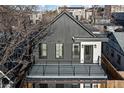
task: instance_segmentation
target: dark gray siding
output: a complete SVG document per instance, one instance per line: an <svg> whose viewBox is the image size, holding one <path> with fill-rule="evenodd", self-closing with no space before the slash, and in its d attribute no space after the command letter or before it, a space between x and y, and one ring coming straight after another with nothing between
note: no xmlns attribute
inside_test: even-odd
<svg viewBox="0 0 124 93"><path fill-rule="evenodd" d="M39 42L43 43L47 43L48 49L48 55L47 59L39 59L38 46L36 48L33 54L35 55L35 60L36 58L35 62L38 63L42 63L47 61L45 60L49 60L50 62L50 59L52 64L53 62L51 61L59 61L61 60L61 63L66 63L70 62L71 59L72 61L72 44L74 43L72 39L72 37L93 37L79 25L67 15L65 14L62 15L62 16L51 25L47 28L47 30L49 33L50 34ZM63 59L56 59L55 56L56 58L55 51L55 44L57 43L63 43L64 45L64 57ZM79 59L74 59L73 62L75 62L79 63Z"/></svg>

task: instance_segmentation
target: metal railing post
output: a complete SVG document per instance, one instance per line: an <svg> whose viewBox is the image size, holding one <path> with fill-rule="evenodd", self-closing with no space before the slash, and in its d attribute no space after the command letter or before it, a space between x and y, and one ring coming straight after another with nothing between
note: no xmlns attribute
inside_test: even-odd
<svg viewBox="0 0 124 93"><path fill-rule="evenodd" d="M43 65L43 77L45 75L45 71L44 64Z"/></svg>
<svg viewBox="0 0 124 93"><path fill-rule="evenodd" d="M75 76L75 67L74 65L73 75Z"/></svg>
<svg viewBox="0 0 124 93"><path fill-rule="evenodd" d="M89 77L90 75L91 65L90 67L89 65Z"/></svg>
<svg viewBox="0 0 124 93"><path fill-rule="evenodd" d="M71 66L72 64L72 59L71 61Z"/></svg>
<svg viewBox="0 0 124 93"><path fill-rule="evenodd" d="M46 65L44 66L47 66L47 59L46 61Z"/></svg>

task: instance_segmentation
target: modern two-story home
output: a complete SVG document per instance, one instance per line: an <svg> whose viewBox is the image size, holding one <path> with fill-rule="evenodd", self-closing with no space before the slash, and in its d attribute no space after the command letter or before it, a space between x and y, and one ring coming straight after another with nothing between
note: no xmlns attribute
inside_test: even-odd
<svg viewBox="0 0 124 93"><path fill-rule="evenodd" d="M50 23L45 30L48 34L43 38L38 39L38 44L36 44L35 48L33 51L33 64L26 77L25 82L25 87L38 87L45 88L43 87L52 88L69 88L76 87L74 88L86 87L90 87L88 88L95 87L101 87L101 85L105 85L106 82L104 82L107 78L107 76L102 68L101 63L101 48L102 42L107 42L107 38L102 37L98 37L98 35L96 35L91 31L90 31L83 25L71 15L68 12L64 11L54 18Z"/></svg>

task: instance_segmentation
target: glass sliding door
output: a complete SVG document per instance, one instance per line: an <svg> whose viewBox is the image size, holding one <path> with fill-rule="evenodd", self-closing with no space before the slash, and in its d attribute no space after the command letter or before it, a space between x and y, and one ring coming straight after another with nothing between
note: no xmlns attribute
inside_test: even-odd
<svg viewBox="0 0 124 93"><path fill-rule="evenodd" d="M84 63L88 64L92 64L93 62L93 45L85 45L84 48Z"/></svg>

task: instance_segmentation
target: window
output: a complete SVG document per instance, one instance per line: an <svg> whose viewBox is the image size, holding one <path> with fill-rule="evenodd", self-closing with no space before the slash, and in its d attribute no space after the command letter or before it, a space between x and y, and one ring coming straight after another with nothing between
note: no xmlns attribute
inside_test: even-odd
<svg viewBox="0 0 124 93"><path fill-rule="evenodd" d="M114 50L111 49L111 56L114 57Z"/></svg>
<svg viewBox="0 0 124 93"><path fill-rule="evenodd" d="M56 44L56 58L63 58L63 44Z"/></svg>
<svg viewBox="0 0 124 93"><path fill-rule="evenodd" d="M39 87L42 88L48 88L48 84L39 84Z"/></svg>
<svg viewBox="0 0 124 93"><path fill-rule="evenodd" d="M121 56L119 55L117 55L117 62L120 66L121 62Z"/></svg>
<svg viewBox="0 0 124 93"><path fill-rule="evenodd" d="M40 20L36 20L36 24L40 23Z"/></svg>
<svg viewBox="0 0 124 93"><path fill-rule="evenodd" d="M98 84L97 83L93 83L92 86L92 88L98 88Z"/></svg>
<svg viewBox="0 0 124 93"><path fill-rule="evenodd" d="M90 83L85 83L84 86L84 88L91 88L92 87Z"/></svg>
<svg viewBox="0 0 124 93"><path fill-rule="evenodd" d="M36 19L38 17L37 13L36 15Z"/></svg>
<svg viewBox="0 0 124 93"><path fill-rule="evenodd" d="M79 58L80 54L79 44L73 44L72 53L73 51L73 58Z"/></svg>
<svg viewBox="0 0 124 93"><path fill-rule="evenodd" d="M39 58L47 58L47 44L41 44L40 42L39 47Z"/></svg>
<svg viewBox="0 0 124 93"><path fill-rule="evenodd" d="M71 13L69 14L73 16L73 13L72 12L68 12Z"/></svg>
<svg viewBox="0 0 124 93"><path fill-rule="evenodd" d="M78 14L77 16L76 14L76 19L79 20Z"/></svg>
<svg viewBox="0 0 124 93"><path fill-rule="evenodd" d="M72 88L80 88L80 84L78 83L73 83L72 86Z"/></svg>
<svg viewBox="0 0 124 93"><path fill-rule="evenodd" d="M91 50L93 46L91 45L86 45L85 48L85 53L86 55L90 55L91 54Z"/></svg>
<svg viewBox="0 0 124 93"><path fill-rule="evenodd" d="M64 84L56 84L56 88L64 88Z"/></svg>
<svg viewBox="0 0 124 93"><path fill-rule="evenodd" d="M108 56L109 52L109 48L110 47L106 46L106 53Z"/></svg>
<svg viewBox="0 0 124 93"><path fill-rule="evenodd" d="M32 84L33 88L35 88L35 83Z"/></svg>

